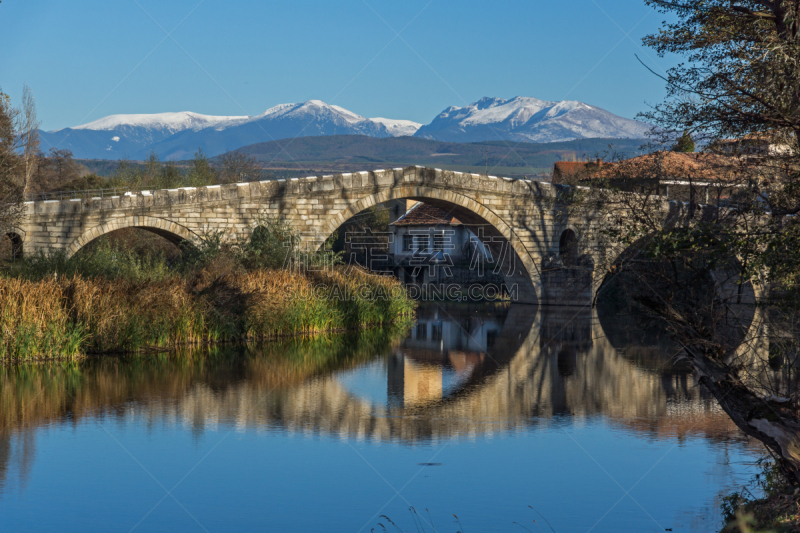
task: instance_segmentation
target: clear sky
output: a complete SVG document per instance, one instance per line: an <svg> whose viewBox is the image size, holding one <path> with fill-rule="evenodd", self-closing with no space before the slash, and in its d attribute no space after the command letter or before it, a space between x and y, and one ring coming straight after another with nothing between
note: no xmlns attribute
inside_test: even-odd
<svg viewBox="0 0 800 533"><path fill-rule="evenodd" d="M319 99L369 117L405 118L426 124L448 106L469 104L484 96L531 96L547 100L580 100L629 118L664 96L664 82L646 70L636 59L635 53L659 73L671 64L640 45L642 36L657 29L664 17L637 0L294 0L290 2L213 0L3 0L0 4L0 87L18 103L24 82L34 92L43 129L49 130L78 125L110 114L191 111L214 115L256 115L277 104Z"/></svg>

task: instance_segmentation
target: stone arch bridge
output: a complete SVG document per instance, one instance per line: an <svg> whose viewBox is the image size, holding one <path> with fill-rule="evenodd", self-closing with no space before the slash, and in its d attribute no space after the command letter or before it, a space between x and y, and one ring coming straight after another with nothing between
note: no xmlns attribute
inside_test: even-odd
<svg viewBox="0 0 800 533"><path fill-rule="evenodd" d="M536 181L463 173L412 166L387 170L177 189L131 192L119 196L28 202L22 223L11 236L15 255L43 249L61 249L72 255L92 240L106 233L129 227L143 228L174 242L195 241L208 230L223 230L231 236L250 231L262 216L277 217L288 222L308 242L321 243L349 218L372 206L394 200L411 199L431 204L451 213L476 233L484 236L495 256L510 258L503 267L507 285L515 288L511 296L520 303L586 303L592 300L602 281L592 268L611 250L600 250L594 235L607 220L588 208L577 217L569 212L560 200L567 187ZM559 257L569 244L587 259L580 274L568 279L560 265Z"/></svg>

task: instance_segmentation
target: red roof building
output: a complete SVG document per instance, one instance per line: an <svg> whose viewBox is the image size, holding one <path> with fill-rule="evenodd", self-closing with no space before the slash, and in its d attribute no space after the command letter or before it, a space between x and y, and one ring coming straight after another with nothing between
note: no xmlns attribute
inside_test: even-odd
<svg viewBox="0 0 800 533"><path fill-rule="evenodd" d="M459 225L463 224L457 218L450 213L431 205L418 202L406 213L390 225L399 226L416 226Z"/></svg>

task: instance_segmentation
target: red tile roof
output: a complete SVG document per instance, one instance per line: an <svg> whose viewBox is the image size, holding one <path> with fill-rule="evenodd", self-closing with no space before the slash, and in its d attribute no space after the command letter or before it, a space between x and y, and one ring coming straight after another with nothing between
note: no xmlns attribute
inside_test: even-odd
<svg viewBox="0 0 800 533"><path fill-rule="evenodd" d="M458 225L462 224L455 216L434 206L422 203L418 203L399 219L391 224L398 226L418 226L441 225Z"/></svg>
<svg viewBox="0 0 800 533"><path fill-rule="evenodd" d="M556 183L565 183L566 179L574 177L580 180L603 178L658 176L662 179L685 179L689 177L709 181L726 179L732 169L732 159L712 154L663 151L651 153L618 162L555 162L552 181Z"/></svg>
<svg viewBox="0 0 800 533"><path fill-rule="evenodd" d="M552 179L552 183L564 183L565 180L574 176L577 174L587 174L612 163L606 163L602 161L596 162L579 162L559 161L554 164Z"/></svg>
<svg viewBox="0 0 800 533"><path fill-rule="evenodd" d="M614 178L623 176L644 178L650 176L665 179L685 179L690 178L708 181L716 181L725 180L733 168L732 159L712 154L663 151L647 154L619 162L591 176L595 178Z"/></svg>

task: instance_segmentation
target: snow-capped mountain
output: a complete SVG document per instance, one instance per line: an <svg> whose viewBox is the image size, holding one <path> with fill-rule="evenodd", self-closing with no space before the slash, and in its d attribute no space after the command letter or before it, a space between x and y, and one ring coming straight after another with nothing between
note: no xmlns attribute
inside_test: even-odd
<svg viewBox="0 0 800 533"><path fill-rule="evenodd" d="M89 130L100 130L113 131L124 127L163 131L171 133L175 133L187 129L199 129L225 121L246 120L247 116L212 116L189 112L178 112L174 113L144 114L111 115L83 125L77 126L72 129Z"/></svg>
<svg viewBox="0 0 800 533"><path fill-rule="evenodd" d="M152 150L164 160L189 158L200 148L210 157L256 143L296 137L342 135L363 135L375 137L413 136L451 142L476 142L494 140L506 140L536 142L551 142L584 138L643 138L650 127L642 123L617 116L597 107L575 101L549 102L523 96L511 99L485 98L469 106L448 108L426 126L411 121L380 118L366 118L341 107L316 100L301 103L277 105L256 116L211 116L188 112L149 114L112 115L76 127L41 133L43 150L53 147L71 150L76 158L111 159L145 159Z"/></svg>
<svg viewBox="0 0 800 533"><path fill-rule="evenodd" d="M422 125L404 121L393 121L385 119L371 119L363 117L339 106L330 105L318 100L313 100L297 104L282 104L271 108L262 114L245 120L234 119L230 121L223 121L202 129L187 129L155 144L153 149L163 157L181 159L190 156L199 147L212 156L255 143L298 137L342 135L363 135L380 138L408 134L403 131L415 130Z"/></svg>
<svg viewBox="0 0 800 533"><path fill-rule="evenodd" d="M422 125L422 124L407 120L397 120L377 117L369 119L374 122L382 124L385 126L391 135L396 137L403 136L413 136Z"/></svg>
<svg viewBox="0 0 800 533"><path fill-rule="evenodd" d="M576 101L551 102L528 97L516 97L509 100L487 97L465 107L448 107L429 124L418 129L415 136L430 139L452 142L475 142L497 140L508 140L528 142L554 142L585 138L642 138L649 130L649 126L643 123L617 116L600 108Z"/></svg>
<svg viewBox="0 0 800 533"><path fill-rule="evenodd" d="M211 116L188 112L172 113L111 115L83 125L50 132L41 132L42 148L46 150L52 147L71 150L76 158L118 159L125 157L134 159L147 157L152 146L186 129L200 129L223 122L234 122L238 120L245 120L249 117L233 117Z"/></svg>
<svg viewBox="0 0 800 533"><path fill-rule="evenodd" d="M126 157L132 159L145 159L152 149L163 159L187 159L200 148L210 157L251 144L301 136L352 135L365 135L376 137L411 135L422 125L410 121L379 118L373 119L365 118L339 106L330 105L316 99L302 103L277 105L256 116L210 116L190 112L147 114L111 115L77 127L41 133L43 149L53 146L71 150L76 158L116 159Z"/></svg>

